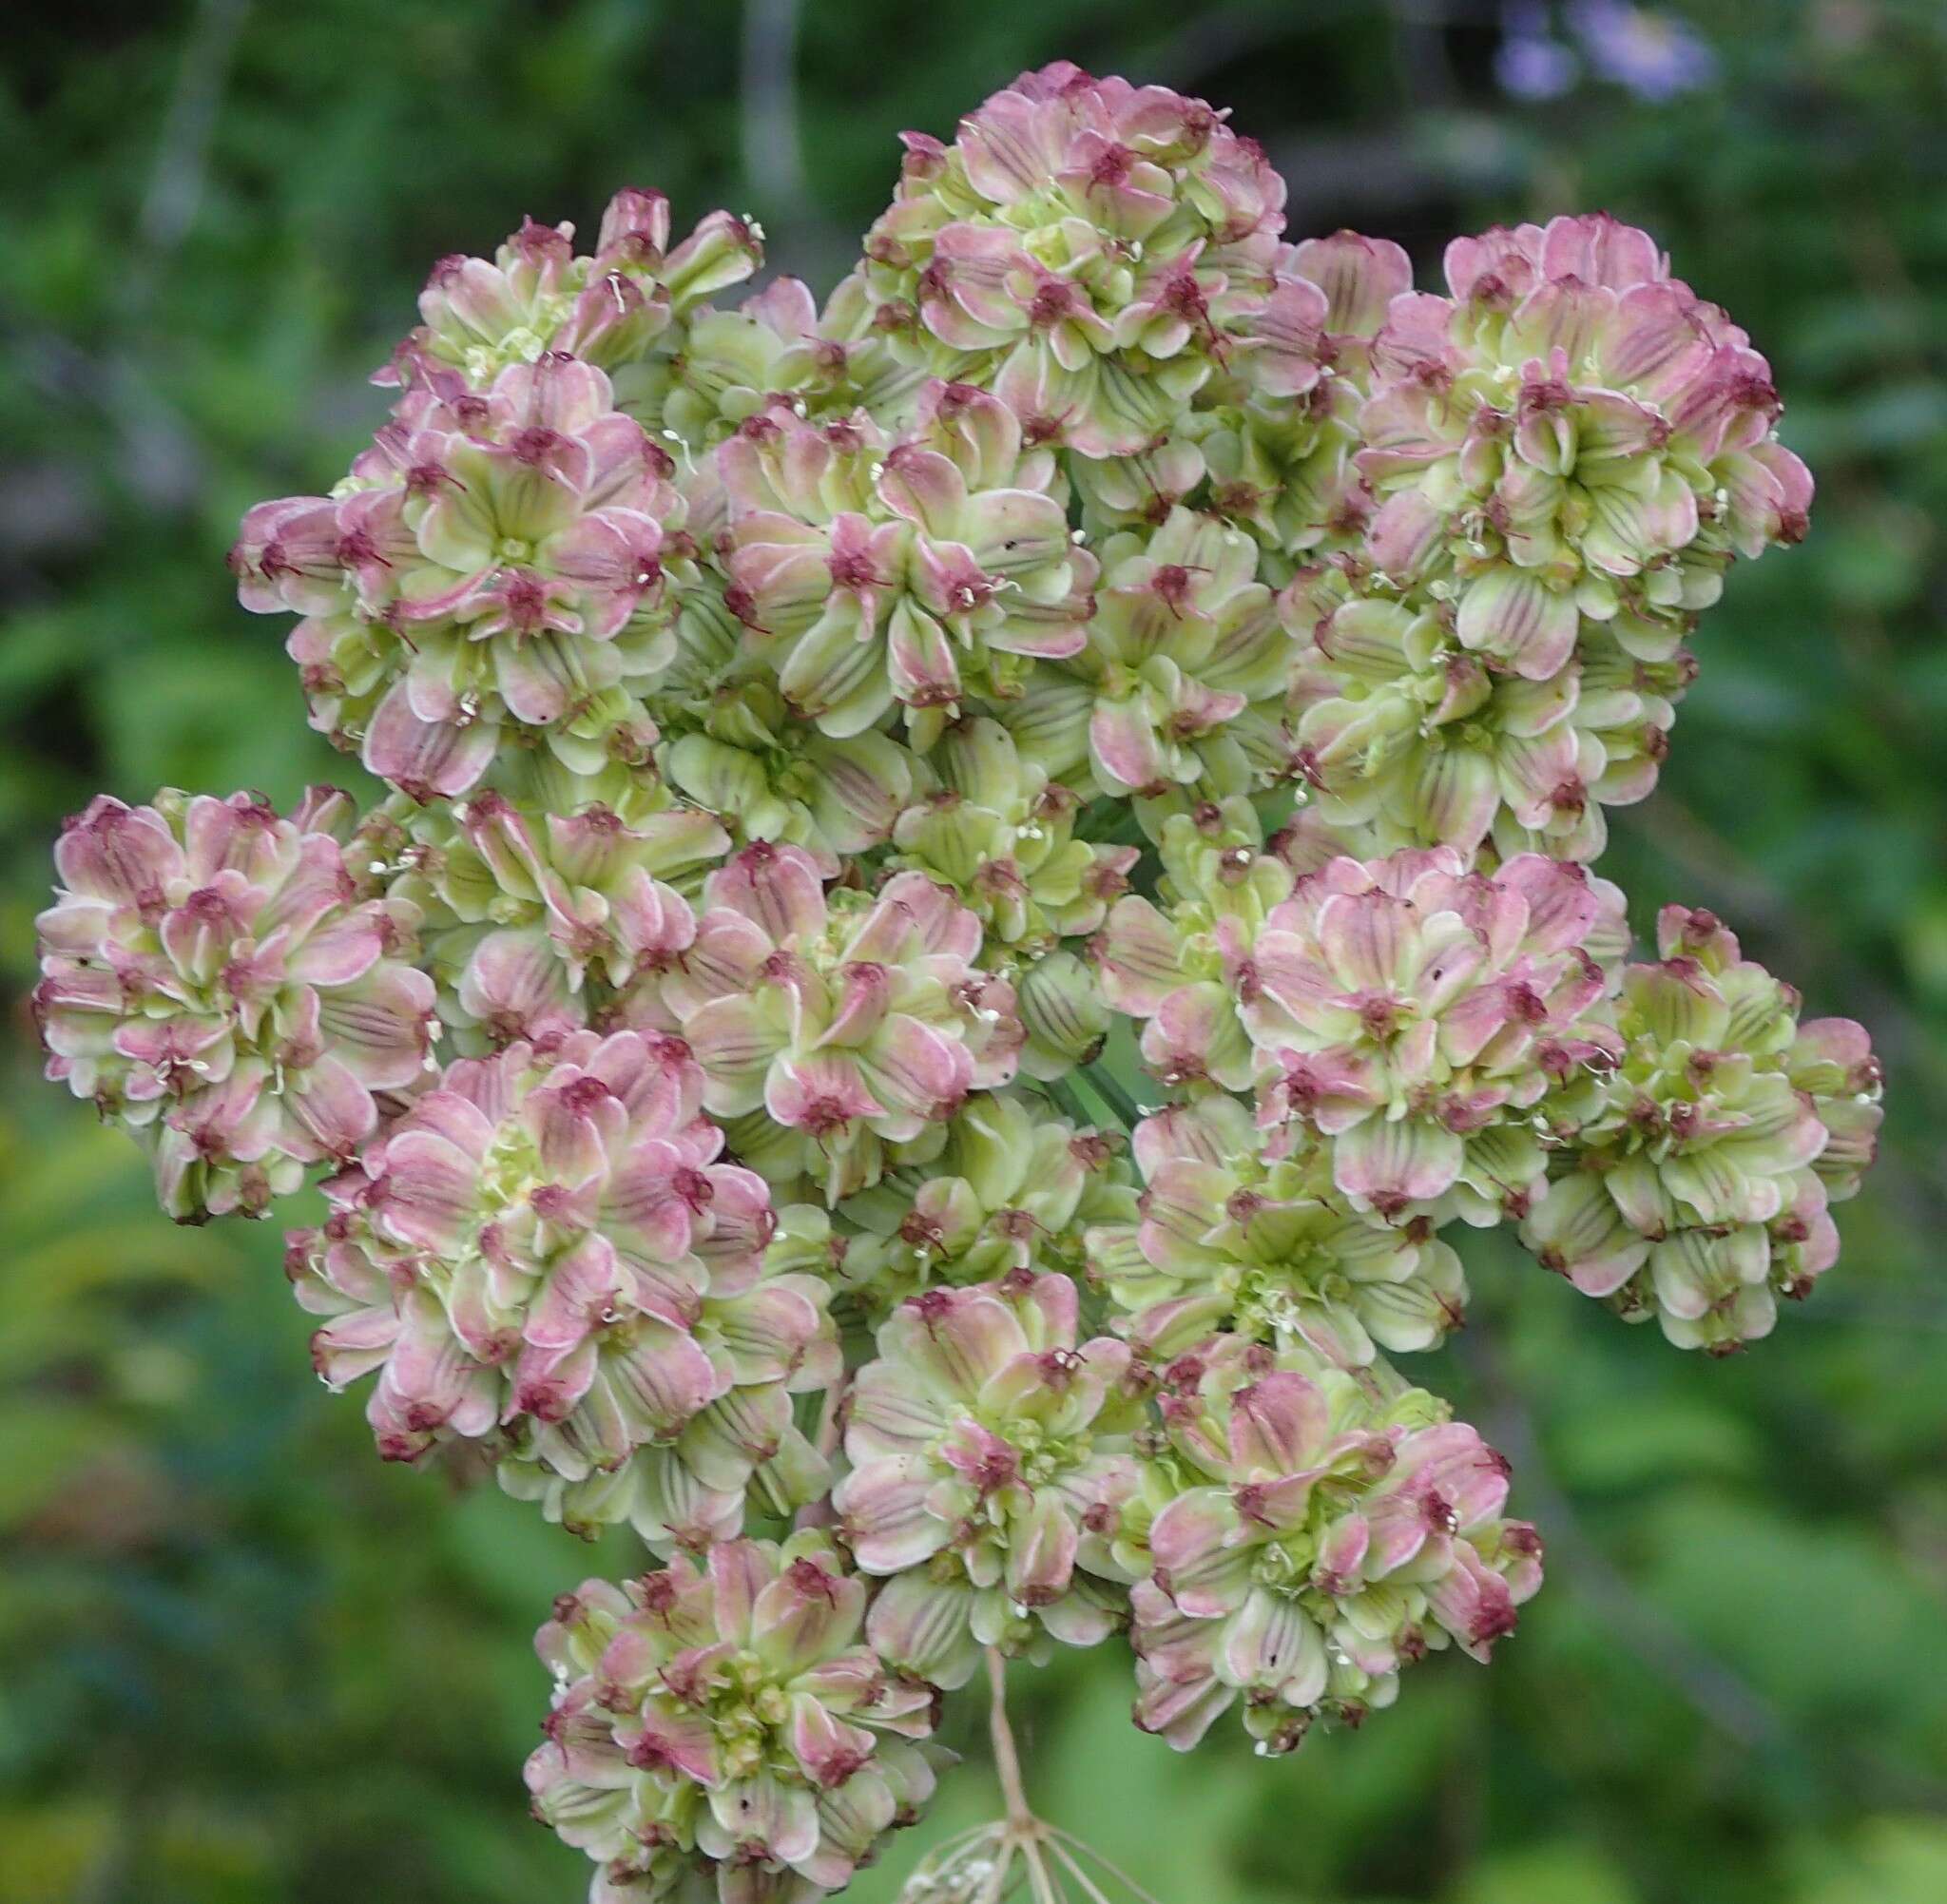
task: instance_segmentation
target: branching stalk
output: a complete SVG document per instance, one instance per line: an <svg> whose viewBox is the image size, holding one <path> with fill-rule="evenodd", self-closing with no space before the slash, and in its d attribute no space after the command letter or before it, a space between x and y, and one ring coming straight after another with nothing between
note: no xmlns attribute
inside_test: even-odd
<svg viewBox="0 0 1947 1904"><path fill-rule="evenodd" d="M1007 1710L1005 1691L1006 1664L998 1650L991 1646L985 1651L991 1690L990 1733L996 1769L1005 1803L1009 1829L1024 1840L1038 1839L1047 1830L1034 1817L1027 1801L1015 1741Z"/></svg>

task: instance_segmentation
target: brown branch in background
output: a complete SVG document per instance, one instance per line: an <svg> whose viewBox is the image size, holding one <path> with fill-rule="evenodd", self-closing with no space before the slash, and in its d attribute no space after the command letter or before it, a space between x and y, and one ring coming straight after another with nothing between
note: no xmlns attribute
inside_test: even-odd
<svg viewBox="0 0 1947 1904"><path fill-rule="evenodd" d="M800 21L799 0L746 0L741 48L740 103L740 139L743 167L751 185L781 219L802 217L809 196L802 161L795 76Z"/></svg>
<svg viewBox="0 0 1947 1904"><path fill-rule="evenodd" d="M835 224L815 195L805 166L798 70L801 20L800 0L744 0L740 48L739 119L740 155L744 177L758 205L776 227L765 239L768 261L818 282L836 279L845 271L856 249L855 236Z"/></svg>
<svg viewBox="0 0 1947 1904"><path fill-rule="evenodd" d="M201 206L218 110L250 0L202 0L184 48L181 68L165 112L155 163L138 217L138 230L151 270L177 248L192 226ZM153 291L152 278L131 287L130 300L138 306Z"/></svg>

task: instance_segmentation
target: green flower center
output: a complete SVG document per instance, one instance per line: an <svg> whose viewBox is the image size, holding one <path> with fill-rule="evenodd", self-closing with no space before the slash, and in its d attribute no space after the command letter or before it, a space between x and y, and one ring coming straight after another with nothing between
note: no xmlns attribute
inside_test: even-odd
<svg viewBox="0 0 1947 1904"><path fill-rule="evenodd" d="M512 1209L526 1204L533 1190L545 1181L536 1141L525 1123L516 1120L501 1125L490 1144L480 1165L479 1179L481 1218L483 1222L496 1221Z"/></svg>

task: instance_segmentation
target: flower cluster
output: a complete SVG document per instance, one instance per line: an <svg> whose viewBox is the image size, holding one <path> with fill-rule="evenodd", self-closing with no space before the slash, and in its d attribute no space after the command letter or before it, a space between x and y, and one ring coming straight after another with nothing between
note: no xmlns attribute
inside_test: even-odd
<svg viewBox="0 0 1947 1904"><path fill-rule="evenodd" d="M1378 1350L1413 1351L1436 1347L1461 1319L1466 1291L1459 1259L1424 1222L1397 1224L1353 1205L1331 1181L1327 1156L1318 1148L1275 1161L1261 1154L1250 1112L1226 1094L1162 1110L1137 1126L1133 1150L1147 1186L1139 1222L1098 1225L1088 1232L1089 1257L1115 1302L1132 1314L1131 1335L1155 1355L1195 1346L1222 1329L1248 1340L1303 1343L1333 1364L1358 1368L1372 1363Z"/></svg>
<svg viewBox="0 0 1947 1904"><path fill-rule="evenodd" d="M753 415L723 447L717 463L728 498L728 582L748 629L774 653L780 689L792 708L833 739L866 733L897 703L915 745L925 750L963 702L1019 698L1031 658L1071 656L1084 645L1077 585L1093 575L1075 556L1061 503L1049 492L1056 472L1051 452L1026 447L1020 418L995 397L962 384L928 384L911 429L894 441L865 417L809 423L786 404Z"/></svg>
<svg viewBox="0 0 1947 1904"><path fill-rule="evenodd" d="M1260 1121L1294 1146L1312 1140L1329 1147L1333 1183L1358 1206L1393 1218L1408 1212L1460 1215L1481 1222L1526 1207L1544 1170L1543 1152L1525 1117L1556 1075L1607 1056L1606 1028L1597 1012L1610 981L1591 945L1620 934L1620 896L1571 864L1522 855L1493 873L1470 872L1454 848L1433 848L1364 862L1340 857L1307 877L1268 916L1249 953L1254 976L1241 1012L1257 1052L1277 1071L1261 1097Z"/></svg>
<svg viewBox="0 0 1947 1904"><path fill-rule="evenodd" d="M571 357L550 356L505 369L485 393L440 396L437 385L416 387L333 498L300 497L260 505L246 516L232 559L245 607L304 615L288 644L302 672L315 727L361 753L365 766L420 800L464 794L489 769L508 734L545 741L572 768L595 772L609 759L643 759L656 737L638 698L674 653L668 620L669 571L691 565L672 461L635 419L618 412L607 375Z"/></svg>
<svg viewBox="0 0 1947 1904"><path fill-rule="evenodd" d="M887 1662L950 1689L971 1678L984 1645L1012 1654L1035 1646L1043 1634L1075 1646L1097 1644L1124 1621L1123 1593L1107 1539L1139 1479L1130 1433L1140 1420L1128 1344L1105 1336L1078 1342L1078 1290L1070 1278L1018 1270L993 1283L929 1290L906 1301L878 1331L878 1356L854 1378L843 1447L850 1469L832 1494L840 1530L862 1571L888 1579L873 1606L868 1633Z"/></svg>
<svg viewBox="0 0 1947 1904"><path fill-rule="evenodd" d="M780 1904L843 1887L891 1829L916 1820L943 1755L925 1742L935 1724L936 1695L928 1684L890 1673L861 1637L867 1589L824 1537L800 1533L783 1543L723 1540L619 1588L596 1580L561 1598L536 1642L557 1683L545 1742L527 1762L535 1815L601 1864L595 1900L683 1898L716 1894L727 1904Z"/></svg>
<svg viewBox="0 0 1947 1904"><path fill-rule="evenodd" d="M1393 1702L1398 1668L1450 1644L1483 1661L1540 1584L1540 1544L1532 1526L1502 1516L1510 1478L1506 1461L1421 1390L1388 1395L1338 1370L1306 1371L1257 1351L1213 1357L1187 1356L1166 1372L1163 1406L1169 1452L1157 1460L1176 1491L1147 1527L1148 1574L1133 1590L1139 1693L1136 1723L1186 1750L1242 1695L1246 1726L1263 1753L1290 1751L1322 1712L1356 1724L1367 1710Z"/></svg>
<svg viewBox="0 0 1947 1904"><path fill-rule="evenodd" d="M436 264L418 300L422 320L373 379L381 384L477 392L492 385L506 368L568 356L633 379L631 410L655 425L662 414L639 399L667 389L667 364L714 314L701 300L748 278L761 260L761 234L753 224L725 212L712 213L672 249L669 202L659 192L626 188L605 208L593 255L574 253L572 224L542 225L529 218L492 260L452 255Z"/></svg>
<svg viewBox="0 0 1947 1904"><path fill-rule="evenodd" d="M1087 637L1070 660L1048 666L1035 690L1006 711L1022 749L1056 777L1071 777L1114 798L1134 798L1154 831L1151 813L1172 811L1196 795L1205 798L1247 792L1276 757L1292 644L1275 611L1271 589L1257 578L1257 547L1244 532L1211 516L1177 507L1155 530L1125 529L1101 544L1102 575Z"/></svg>
<svg viewBox="0 0 1947 1904"><path fill-rule="evenodd" d="M937 1283L959 1285L998 1279L1017 1271L1049 1269L1075 1273L1084 1265L1084 1236L1090 1224L1134 1215L1134 1192L1108 1137L1049 1113L1032 1097L1006 1092L975 1094L949 1122L942 1144L915 1146L914 1162L896 1151L883 1180L841 1203L840 1216L858 1232L846 1240L840 1274L869 1312Z"/></svg>
<svg viewBox="0 0 1947 1904"><path fill-rule="evenodd" d="M826 893L812 856L799 848L749 845L707 879L692 944L666 971L646 972L624 1006L632 1022L665 1025L686 1040L705 1074L704 1100L713 1116L734 1121L741 1153L777 1185L814 1178L831 1200L878 1181L889 1144L909 1142L953 1114L973 1088L1005 1084L1014 1073L1017 1038L1010 989L971 964L982 941L979 921L921 874L895 874L876 897L843 889Z"/></svg>
<svg viewBox="0 0 1947 1904"><path fill-rule="evenodd" d="M330 1387L362 1381L381 1454L479 1471L578 1533L628 1526L664 1564L562 1598L539 1640L557 1697L527 1775L538 1816L596 1862L592 1904L802 1904L842 1885L931 1795L939 1695L1007 1661L1128 1636L1138 1725L1187 1748L1233 1703L1265 1753L1392 1702L1400 1666L1451 1647L1484 1661L1541 1580L1536 1534L1507 1515L1507 1464L1387 1357L1438 1348L1469 1296L1449 1224L1505 1229L1548 1269L1685 1347L1737 1349L1826 1271L1879 1127L1880 1071L1860 1026L1816 1018L1708 913L1667 909L1653 957L1632 962L1622 893L1593 874L1608 808L1648 796L1695 664L1688 644L1733 562L1804 533L1811 478L1784 447L1765 359L1635 231L1599 215L1455 240L1433 295L1397 244L1347 232L1285 240L1282 182L1206 105L1056 65L1020 77L941 140L911 133L898 193L826 307L788 278L724 310L705 301L756 268L756 228L719 213L676 245L659 195L621 193L585 256L568 227L526 223L493 258L444 260L387 370L393 415L334 490L252 509L231 558L245 607L299 616L289 643L315 726L391 784L369 811L317 789L285 819L255 797L96 800L63 835L34 1001L53 1076L143 1141L171 1215L262 1214L317 1172L328 1213L286 1256ZM981 1883L1008 1883L1019 1807ZM974 1831L939 1869L968 1875L991 1836Z"/></svg>
<svg viewBox="0 0 1947 1904"><path fill-rule="evenodd" d="M1729 562L1803 537L1813 488L1806 469L1775 436L1780 405L1767 364L1735 324L1676 279L1647 235L1598 214L1455 240L1446 253L1447 297L1399 291L1372 340L1352 462L1372 505L1359 540L1300 571L1285 594L1285 615L1311 650L1294 691L1296 768L1341 818L1378 821L1385 844L1536 845L1566 858L1592 859L1605 843L1602 807L1638 801L1650 792L1693 662L1682 645L1698 611L1717 600Z"/></svg>
<svg viewBox="0 0 1947 1904"><path fill-rule="evenodd" d="M368 1412L382 1454L409 1461L453 1438L487 1442L508 1491L542 1501L549 1518L585 1529L627 1519L654 1546L697 1545L740 1529L746 1485L791 1508L825 1484L824 1464L793 1425L791 1394L826 1386L838 1373L826 1285L817 1278L767 1271L763 1258L775 1221L762 1180L720 1160L723 1134L700 1115L704 1076L681 1046L627 1032L571 1034L551 1056L518 1042L492 1058L460 1061L349 1168L325 1184L332 1214L322 1229L293 1234L289 1268L300 1302L328 1318L313 1344L318 1370L333 1388L377 1374Z"/></svg>
<svg viewBox="0 0 1947 1904"><path fill-rule="evenodd" d="M1005 725L985 718L959 722L943 736L932 762L941 783L901 813L893 832L896 864L918 868L951 890L986 928L984 955L991 964L1026 956L1038 961L1064 939L1090 936L1106 922L1109 902L1125 892L1140 853L1134 846L1091 842L1075 837L1080 796L1024 757Z"/></svg>
<svg viewBox="0 0 1947 1904"><path fill-rule="evenodd" d="M840 336L877 342L895 360L996 391L1034 441L1063 444L1089 457L1128 455L1166 433L1201 385L1235 352L1270 354L1264 315L1275 282L1285 186L1256 144L1232 133L1213 108L1165 89L1094 78L1063 62L1021 77L963 120L954 144L911 132L896 200L865 236L865 260L826 315Z"/></svg>
<svg viewBox="0 0 1947 1904"><path fill-rule="evenodd" d="M1862 1027L1842 1018L1800 1024L1798 994L1743 955L1736 939L1711 914L1671 906L1659 916L1659 962L1628 967L1615 1019L1621 1042L1613 1062L1549 1106L1556 1182L1521 1227L1521 1239L1543 1264L1637 1320L1654 1315L1672 1342L1723 1352L1771 1331L1777 1295L1801 1299L1837 1258L1839 1242L1827 1203L1851 1197L1873 1155L1880 1120L1880 1070Z"/></svg>
<svg viewBox="0 0 1947 1904"><path fill-rule="evenodd" d="M32 1000L53 1077L141 1138L153 1158L159 1198L167 1213L186 1221L241 1209L260 1216L274 1197L298 1188L309 1164L347 1161L378 1125L381 1100L420 1084L436 1030L433 982L411 962L417 914L407 902L359 898L339 840L351 813L344 797L316 788L288 819L250 794L222 799L166 791L141 808L101 795L65 831L54 855L61 882L55 904L37 920L43 974Z"/></svg>
<svg viewBox="0 0 1947 1904"><path fill-rule="evenodd" d="M686 953L695 939L695 912L683 891L727 848L726 833L707 811L669 805L658 785L618 766L598 777L569 775L557 770L510 795L483 786L461 801L424 808L398 795L366 817L354 841L365 878L417 910L423 962L438 987L438 1010L460 1050L473 1056L519 1039L549 1049L569 1032L607 1021L635 984Z"/></svg>

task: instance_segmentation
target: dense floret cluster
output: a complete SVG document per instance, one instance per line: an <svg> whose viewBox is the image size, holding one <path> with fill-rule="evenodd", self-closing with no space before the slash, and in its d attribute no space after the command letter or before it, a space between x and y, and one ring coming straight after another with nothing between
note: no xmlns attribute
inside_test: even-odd
<svg viewBox="0 0 1947 1904"><path fill-rule="evenodd" d="M530 220L492 259L445 260L385 370L394 413L334 490L252 509L231 559L247 609L284 613L312 723L387 784L369 806L316 789L285 818L256 796L96 799L62 836L34 1003L53 1076L143 1143L171 1216L262 1215L315 1175L327 1214L290 1235L287 1265L330 1387L359 1386L386 1458L480 1471L577 1533L629 1527L658 1564L563 1596L538 1640L557 1692L528 1778L538 1816L595 1861L594 1904L798 1904L841 1887L931 1796L940 1695L1056 1647L1128 1644L1136 1723L1186 1750L1230 1706L1266 1754L1390 1704L1404 1667L1449 1647L1484 1661L1542 1578L1535 1529L1507 1516L1508 1464L1388 1357L1439 1347L1466 1312L1460 1235L1495 1229L1577 1290L1714 1355L1759 1337L1828 1270L1879 1125L1880 1068L1860 1025L1812 1018L1711 914L1671 906L1634 959L1622 893L1593 873L1609 808L1648 796L1727 567L1804 534L1811 495L1762 356L1640 233L1599 214L1455 240L1435 294L1386 240L1283 236L1283 185L1260 150L1204 103L1058 66L1020 77L942 140L911 133L897 195L824 310L791 279L715 309L761 261L757 227L720 212L676 245L659 194L619 194L589 254Z"/></svg>

